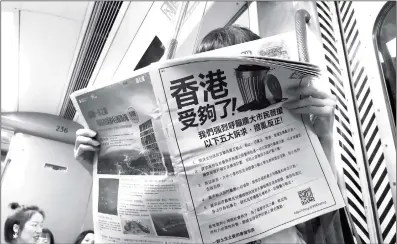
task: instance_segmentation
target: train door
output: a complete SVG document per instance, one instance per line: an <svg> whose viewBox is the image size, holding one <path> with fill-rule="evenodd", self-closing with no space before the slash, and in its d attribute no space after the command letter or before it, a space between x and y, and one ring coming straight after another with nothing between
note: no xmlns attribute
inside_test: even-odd
<svg viewBox="0 0 397 244"><path fill-rule="evenodd" d="M371 196L371 203L374 219L374 225L377 239L371 242L388 243L396 243L396 139L394 118L395 114L395 68L395 39L396 35L395 2L337 2L336 7L338 12L339 26L343 44L347 70L356 110L359 133L362 144L365 165L368 177L369 192Z"/></svg>

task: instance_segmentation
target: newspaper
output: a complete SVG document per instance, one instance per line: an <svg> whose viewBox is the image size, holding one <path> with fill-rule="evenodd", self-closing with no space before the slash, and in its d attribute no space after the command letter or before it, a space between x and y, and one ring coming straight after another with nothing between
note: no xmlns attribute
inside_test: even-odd
<svg viewBox="0 0 397 244"><path fill-rule="evenodd" d="M317 136L313 133L308 117L292 114L280 105L287 100L296 98L287 92L288 88L299 85L305 85L320 77L320 70L314 65L283 60L258 57L212 57L207 55L175 60L150 66L133 73L132 78L100 88L89 88L75 92L71 97L76 109L84 118L86 126L98 132L97 138L101 143L101 149L94 161L93 194L94 227L96 243L245 243L263 238L344 206L340 192Z"/></svg>

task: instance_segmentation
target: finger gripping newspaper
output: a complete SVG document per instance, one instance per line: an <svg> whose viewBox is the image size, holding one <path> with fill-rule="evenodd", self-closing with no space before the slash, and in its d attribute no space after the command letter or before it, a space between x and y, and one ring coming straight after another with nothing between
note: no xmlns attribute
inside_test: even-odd
<svg viewBox="0 0 397 244"><path fill-rule="evenodd" d="M331 169L318 139L310 125L309 117L293 113L282 107L283 102L300 98L287 90L299 86L307 86L320 77L320 69L312 64L260 57L193 57L153 65L135 72L132 78L100 88L88 88L74 93L71 98L77 110L84 118L87 127L98 132L96 139L100 141L101 148L94 161L93 198L94 224L96 243L245 243L265 238L316 217L343 207L344 203Z"/></svg>

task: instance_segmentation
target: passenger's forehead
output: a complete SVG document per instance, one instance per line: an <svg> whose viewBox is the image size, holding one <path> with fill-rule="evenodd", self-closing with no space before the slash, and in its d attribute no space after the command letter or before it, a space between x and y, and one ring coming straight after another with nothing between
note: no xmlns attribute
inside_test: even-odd
<svg viewBox="0 0 397 244"><path fill-rule="evenodd" d="M37 213L34 213L29 221L29 222L33 222L38 223L43 222L43 220L44 220L42 215L40 213L36 212Z"/></svg>

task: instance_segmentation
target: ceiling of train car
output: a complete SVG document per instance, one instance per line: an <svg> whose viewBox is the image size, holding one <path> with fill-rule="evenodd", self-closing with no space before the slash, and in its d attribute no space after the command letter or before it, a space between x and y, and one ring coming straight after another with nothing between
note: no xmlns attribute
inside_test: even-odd
<svg viewBox="0 0 397 244"><path fill-rule="evenodd" d="M1 2L2 26L1 30L2 50L1 97L1 111L24 111L48 113L58 115L61 103L69 82L69 74L78 46L79 37L84 33L82 29L86 14L89 8L89 2ZM18 11L20 11L20 16L18 21Z"/></svg>

